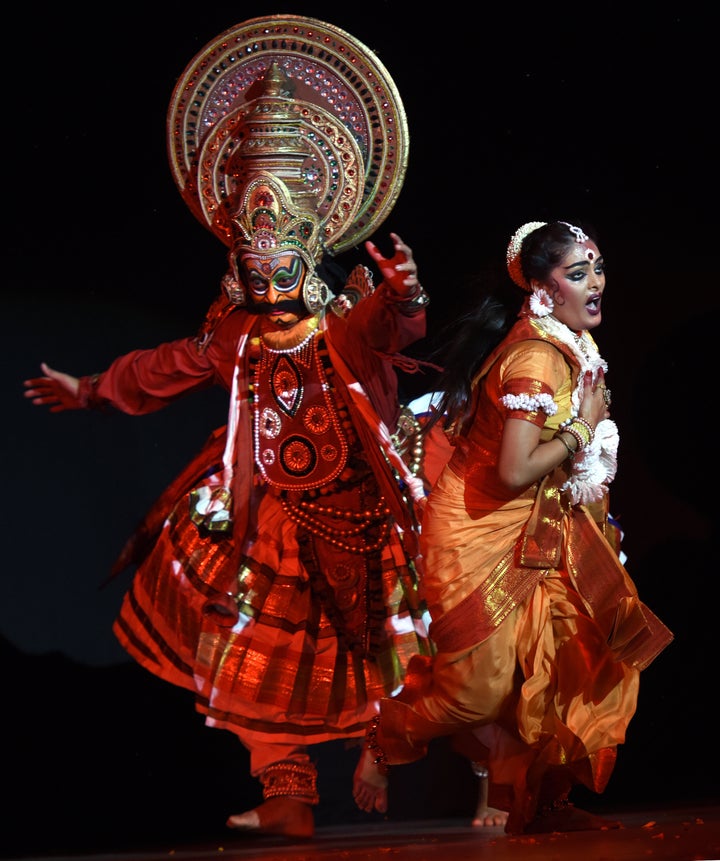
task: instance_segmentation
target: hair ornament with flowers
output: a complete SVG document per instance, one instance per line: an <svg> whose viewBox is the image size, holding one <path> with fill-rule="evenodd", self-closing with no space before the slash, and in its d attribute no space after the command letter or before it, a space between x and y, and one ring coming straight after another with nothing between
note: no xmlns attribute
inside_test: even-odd
<svg viewBox="0 0 720 861"><path fill-rule="evenodd" d="M508 245L506 256L508 272L513 282L527 292L531 294L528 298L526 307L534 317L541 318L552 314L554 310L554 302L552 297L544 288L537 286L533 287L524 276L521 261L523 244L526 238L540 228L546 226L547 222L526 222L513 234ZM556 222L564 225L573 236L576 243L582 243L587 242L589 238L581 228L564 221ZM593 259L594 255L592 251L588 250L587 255L589 260Z"/></svg>
<svg viewBox="0 0 720 861"><path fill-rule="evenodd" d="M523 275L521 263L521 253L524 240L532 233L536 230L546 225L546 222L535 221L523 224L512 236L508 245L506 256L508 272L514 283L527 292L531 292L531 287Z"/></svg>

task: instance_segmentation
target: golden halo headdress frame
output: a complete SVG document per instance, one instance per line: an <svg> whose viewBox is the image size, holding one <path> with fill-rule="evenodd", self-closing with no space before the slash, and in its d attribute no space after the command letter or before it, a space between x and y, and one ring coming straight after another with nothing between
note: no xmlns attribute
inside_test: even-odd
<svg viewBox="0 0 720 861"><path fill-rule="evenodd" d="M245 21L219 34L192 59L174 88L167 116L167 145L173 178L191 212L229 248L237 241L251 243L257 230L289 246L292 242L317 262L325 251L335 255L365 240L390 213L401 190L407 166L409 135L404 108L391 76L374 53L354 37L335 26L305 16L275 15ZM264 206L268 183L257 193L257 176L281 182L276 189L270 181L269 205ZM249 187L255 202L253 212L246 208Z"/></svg>

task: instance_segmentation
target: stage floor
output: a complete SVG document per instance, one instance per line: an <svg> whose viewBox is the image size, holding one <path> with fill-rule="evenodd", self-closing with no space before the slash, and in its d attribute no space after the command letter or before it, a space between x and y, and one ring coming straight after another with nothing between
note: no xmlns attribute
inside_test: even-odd
<svg viewBox="0 0 720 861"><path fill-rule="evenodd" d="M510 837L500 828L476 829L460 819L359 824L318 827L312 840L293 843L278 837L251 837L230 832L219 835L217 842L200 845L176 845L172 843L128 849L115 853L68 855L18 855L14 857L39 861L162 861L250 861L364 861L369 858L390 861L458 861L484 859L495 861L656 861L720 861L720 804L716 805L632 811L604 811L602 815L620 822L622 828L604 831Z"/></svg>

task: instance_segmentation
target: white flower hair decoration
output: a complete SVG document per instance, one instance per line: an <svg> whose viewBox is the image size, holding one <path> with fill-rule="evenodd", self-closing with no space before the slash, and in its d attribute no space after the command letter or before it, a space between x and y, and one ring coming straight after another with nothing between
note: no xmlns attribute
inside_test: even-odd
<svg viewBox="0 0 720 861"><path fill-rule="evenodd" d="M529 307L531 312L534 316L539 318L547 316L553 313L554 309L554 302L551 296L544 288L536 287L532 292L529 298Z"/></svg>
<svg viewBox="0 0 720 861"><path fill-rule="evenodd" d="M523 276L520 258L522 245L526 237L536 230L546 225L546 222L535 221L523 224L512 236L508 245L506 256L507 266L508 271L514 283L529 293L532 289Z"/></svg>

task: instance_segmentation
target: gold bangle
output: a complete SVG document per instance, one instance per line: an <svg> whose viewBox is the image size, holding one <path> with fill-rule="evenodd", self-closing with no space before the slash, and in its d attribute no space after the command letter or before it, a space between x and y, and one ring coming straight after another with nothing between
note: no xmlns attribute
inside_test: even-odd
<svg viewBox="0 0 720 861"><path fill-rule="evenodd" d="M586 420L578 416L574 418L571 424L579 424L585 428L587 432L588 438L585 443L585 445L591 445L594 439L594 430L591 424Z"/></svg>
<svg viewBox="0 0 720 861"><path fill-rule="evenodd" d="M573 458L577 450L573 450L564 438L562 437L561 432L556 432L555 437L563 444L567 450L569 458Z"/></svg>

